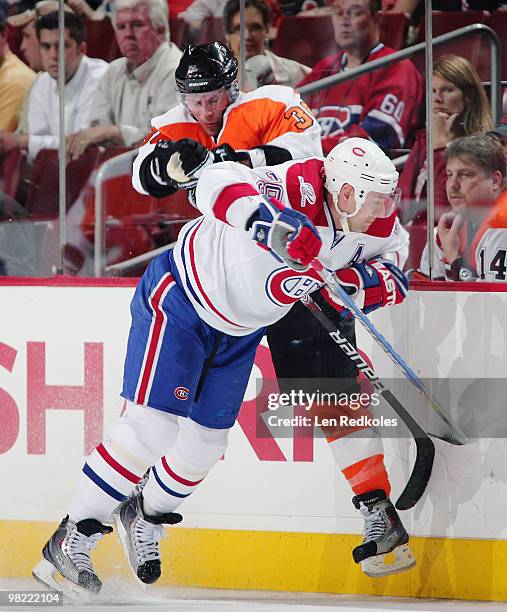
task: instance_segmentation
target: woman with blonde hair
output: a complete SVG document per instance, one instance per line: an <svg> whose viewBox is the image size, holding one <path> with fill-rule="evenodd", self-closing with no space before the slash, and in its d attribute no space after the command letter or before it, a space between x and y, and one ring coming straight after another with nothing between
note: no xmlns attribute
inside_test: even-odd
<svg viewBox="0 0 507 612"><path fill-rule="evenodd" d="M434 156L434 185L436 217L449 207L445 186L446 180L446 168L445 155L446 147L458 137L481 134L493 129L493 125L490 105L477 71L469 61L457 55L449 54L441 56L435 63L433 71L433 92L432 103L433 107L432 136ZM402 214L404 223L411 221L415 223L425 221L425 203L421 201L426 197L427 168L426 151L426 129L416 132L416 139L400 178L399 186L402 191Z"/></svg>

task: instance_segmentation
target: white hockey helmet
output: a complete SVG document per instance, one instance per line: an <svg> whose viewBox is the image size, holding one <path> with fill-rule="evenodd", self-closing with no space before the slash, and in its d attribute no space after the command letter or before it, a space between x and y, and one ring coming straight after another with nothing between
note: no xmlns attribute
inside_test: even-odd
<svg viewBox="0 0 507 612"><path fill-rule="evenodd" d="M331 193L335 207L341 218L346 230L348 227L346 219L355 215L367 200L367 196L378 196L382 194L392 196L386 199L385 214L380 216L387 216L392 213L399 202L400 193L397 189L397 183L399 175L393 163L377 144L367 139L354 137L347 139L333 148L325 159L324 163L325 175L325 187ZM343 184L349 184L354 188L356 204L356 210L351 213L345 213L338 208L338 198Z"/></svg>

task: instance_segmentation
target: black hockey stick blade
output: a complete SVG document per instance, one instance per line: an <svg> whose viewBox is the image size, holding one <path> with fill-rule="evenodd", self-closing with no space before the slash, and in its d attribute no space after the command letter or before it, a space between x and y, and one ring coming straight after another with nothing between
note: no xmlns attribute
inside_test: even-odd
<svg viewBox="0 0 507 612"><path fill-rule="evenodd" d="M398 510L407 510L413 507L422 496L426 488L430 478L434 461L435 449L433 442L426 433L400 403L390 390L385 389L381 394L405 424L414 438L416 446L416 456L410 477L404 489L400 495L395 505Z"/></svg>
<svg viewBox="0 0 507 612"><path fill-rule="evenodd" d="M390 390L385 387L372 368L367 364L354 347L326 315L311 297L307 295L301 301L313 314L328 332L329 336L368 379L405 424L414 438L416 445L416 456L413 468L408 481L396 504L396 508L403 510L412 508L422 496L425 490L432 472L435 451L433 442L426 433L408 412Z"/></svg>

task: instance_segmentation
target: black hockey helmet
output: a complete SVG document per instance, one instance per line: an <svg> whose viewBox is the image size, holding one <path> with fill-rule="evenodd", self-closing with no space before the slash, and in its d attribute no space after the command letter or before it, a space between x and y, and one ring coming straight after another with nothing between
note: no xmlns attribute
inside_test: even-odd
<svg viewBox="0 0 507 612"><path fill-rule="evenodd" d="M197 45L188 45L185 49L175 73L177 87L180 93L185 94L206 92L230 86L236 81L238 72L238 62L229 49L220 41L207 44Z"/></svg>

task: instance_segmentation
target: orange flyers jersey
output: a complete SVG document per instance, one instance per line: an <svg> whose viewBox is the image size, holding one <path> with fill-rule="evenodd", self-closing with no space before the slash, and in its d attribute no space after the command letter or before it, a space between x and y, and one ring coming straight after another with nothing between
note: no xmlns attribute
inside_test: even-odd
<svg viewBox="0 0 507 612"><path fill-rule="evenodd" d="M271 145L280 147L289 151L293 159L322 155L319 125L300 97L292 88L275 85L268 85L247 93L240 93L236 101L228 107L224 115L222 129L215 139L208 135L182 103L152 121L152 132L140 149L133 168L133 186L141 193L146 193L139 180L139 168L144 158L151 153L158 140L163 139L176 141L185 138L190 138L199 142L211 150L222 144L227 144L236 150L250 150L261 145Z"/></svg>
<svg viewBox="0 0 507 612"><path fill-rule="evenodd" d="M470 258L475 266L478 280L486 282L507 282L507 190L504 190L494 207L477 232L473 240Z"/></svg>

